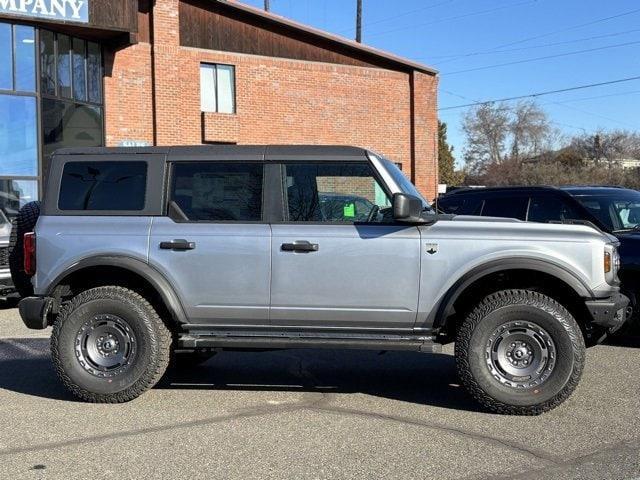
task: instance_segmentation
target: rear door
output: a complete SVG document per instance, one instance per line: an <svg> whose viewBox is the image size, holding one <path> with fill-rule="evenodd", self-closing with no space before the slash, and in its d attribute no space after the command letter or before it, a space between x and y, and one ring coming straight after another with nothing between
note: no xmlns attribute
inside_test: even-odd
<svg viewBox="0 0 640 480"><path fill-rule="evenodd" d="M264 162L249 158L244 161L240 159L212 161L195 160L173 162L170 167L168 215L153 219L150 240L150 263L167 277L178 293L191 322L212 325L268 325L271 266L271 233L269 224L263 221Z"/></svg>
<svg viewBox="0 0 640 480"><path fill-rule="evenodd" d="M272 325L324 328L412 328L416 319L420 268L420 234L416 227L393 223L390 198L368 162L325 161L285 162L280 165L285 219L283 223L273 224L272 261L271 320Z"/></svg>

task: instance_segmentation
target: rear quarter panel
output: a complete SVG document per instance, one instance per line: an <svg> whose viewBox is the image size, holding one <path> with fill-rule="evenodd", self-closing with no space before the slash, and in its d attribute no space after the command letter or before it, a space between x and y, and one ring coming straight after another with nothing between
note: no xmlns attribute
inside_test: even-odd
<svg viewBox="0 0 640 480"><path fill-rule="evenodd" d="M72 266L86 258L102 255L115 255L131 257L148 263L149 237L151 217L89 216L40 216L36 226L36 249L37 269L33 281L35 294L45 294L52 282Z"/></svg>

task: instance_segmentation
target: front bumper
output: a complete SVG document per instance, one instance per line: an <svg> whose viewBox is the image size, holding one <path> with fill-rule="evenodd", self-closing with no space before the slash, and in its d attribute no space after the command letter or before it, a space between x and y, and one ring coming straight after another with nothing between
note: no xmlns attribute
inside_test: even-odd
<svg viewBox="0 0 640 480"><path fill-rule="evenodd" d="M629 308L630 299L621 293L616 293L610 297L602 299L592 300L586 301L585 304L591 314L593 323L607 329L612 332L623 326L630 316Z"/></svg>
<svg viewBox="0 0 640 480"><path fill-rule="evenodd" d="M20 315L25 325L30 329L41 330L46 328L49 324L49 318L54 306L54 299L50 297L26 297L19 302L18 307Z"/></svg>

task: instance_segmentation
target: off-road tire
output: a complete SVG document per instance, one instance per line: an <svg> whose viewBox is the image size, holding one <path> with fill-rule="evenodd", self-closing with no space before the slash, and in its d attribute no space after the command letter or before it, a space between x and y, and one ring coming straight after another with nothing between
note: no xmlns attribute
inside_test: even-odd
<svg viewBox="0 0 640 480"><path fill-rule="evenodd" d="M163 375L169 363L172 339L171 334L152 306L140 295L130 290L115 286L106 286L88 290L79 294L63 307L54 324L51 340L51 353L55 369L62 382L76 397L91 403L123 403L134 399L155 385ZM75 345L78 333L92 318L106 315L114 315L124 319L135 336L136 351L125 371L114 378L100 378L88 372L78 359Z"/></svg>
<svg viewBox="0 0 640 480"><path fill-rule="evenodd" d="M505 290L489 295L474 308L461 325L457 333L455 352L458 374L463 384L475 399L491 411L502 414L521 415L538 415L554 408L563 402L573 393L581 377L585 359L585 342L580 328L570 313L554 299L537 292L525 290ZM557 354L554 367L549 377L537 386L523 389L503 384L492 373L487 361L487 347L492 335L502 325L519 320L543 328L554 343Z"/></svg>
<svg viewBox="0 0 640 480"><path fill-rule="evenodd" d="M16 289L21 297L27 297L33 295L33 287L31 283L31 276L26 274L24 270L24 261L23 242L24 234L33 231L40 215L40 202L35 201L26 204L20 209L18 214L12 221L12 226L9 244L9 263L12 280Z"/></svg>

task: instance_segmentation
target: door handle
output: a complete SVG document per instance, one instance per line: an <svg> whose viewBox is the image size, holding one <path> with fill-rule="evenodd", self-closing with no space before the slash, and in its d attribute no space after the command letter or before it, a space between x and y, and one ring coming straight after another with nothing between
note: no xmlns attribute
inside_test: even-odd
<svg viewBox="0 0 640 480"><path fill-rule="evenodd" d="M311 243L307 241L296 241L292 243L283 243L281 246L281 250L283 251L304 252L308 253L313 252L317 252L319 249L319 245Z"/></svg>
<svg viewBox="0 0 640 480"><path fill-rule="evenodd" d="M168 250L192 250L196 248L196 242L190 242L184 239L177 239L172 241L165 241L160 243L160 248Z"/></svg>

